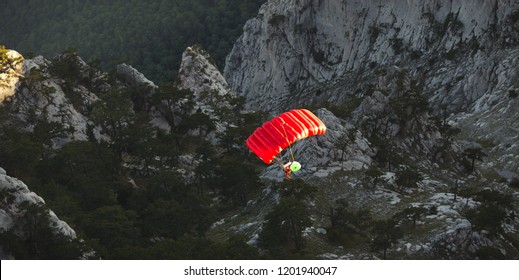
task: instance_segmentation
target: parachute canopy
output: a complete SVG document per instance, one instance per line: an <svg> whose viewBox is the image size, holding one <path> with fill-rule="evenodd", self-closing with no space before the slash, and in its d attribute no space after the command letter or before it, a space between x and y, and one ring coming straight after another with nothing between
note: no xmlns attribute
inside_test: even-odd
<svg viewBox="0 0 519 280"><path fill-rule="evenodd" d="M317 117L313 113L306 109L295 109L284 113L263 124L253 132L246 141L248 148L267 164L270 164L276 155L296 141L310 136L326 134L326 125Z"/></svg>

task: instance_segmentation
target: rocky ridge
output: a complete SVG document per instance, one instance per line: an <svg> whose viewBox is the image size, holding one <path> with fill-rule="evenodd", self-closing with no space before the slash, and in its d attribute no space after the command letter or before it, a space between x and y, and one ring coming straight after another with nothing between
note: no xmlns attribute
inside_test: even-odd
<svg viewBox="0 0 519 280"><path fill-rule="evenodd" d="M0 168L0 192L2 199L0 202L0 232L7 232L11 231L25 239L30 234L27 230L27 228L36 226L29 224L34 217L30 217L35 213L29 213L30 206L41 207L45 205L45 201L35 193L30 191L26 184L19 180L7 175L4 169ZM75 231L65 222L59 219L53 211L49 210L48 214L49 220L49 225L56 233L71 239L77 239ZM4 259L12 257L2 252L2 248L0 248L0 258Z"/></svg>
<svg viewBox="0 0 519 280"><path fill-rule="evenodd" d="M323 101L347 101L347 95L363 89L362 79L374 80L373 72L377 67L398 65L409 69L414 76L430 79L426 83L426 91L430 98L445 99L443 104L452 104L451 111L471 104L494 84L499 74L492 71L498 64L513 77L515 72L512 61L514 56L509 51L518 40L517 15L518 2L514 1L427 1L393 1L380 5L379 1L268 1L261 9L257 17L248 21L244 28L244 33L236 43L227 60L224 75L232 88L247 98L248 106L261 109L270 108L281 110L292 107L300 102ZM456 95L450 94L452 88L443 88L448 83L454 83L457 78L462 85ZM469 101L461 107L460 101Z"/></svg>

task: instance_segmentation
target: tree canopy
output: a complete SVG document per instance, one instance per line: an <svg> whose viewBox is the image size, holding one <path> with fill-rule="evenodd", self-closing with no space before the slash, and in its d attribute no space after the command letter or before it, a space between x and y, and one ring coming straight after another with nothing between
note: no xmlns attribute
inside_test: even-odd
<svg viewBox="0 0 519 280"><path fill-rule="evenodd" d="M44 1L34 0L21 1L4 0L0 12L0 41L9 48L24 53L32 53L36 55L53 56L71 46L77 48L80 55L88 61L98 60L105 67L118 62L126 62L134 66L152 80L162 83L173 79L173 74L179 67L182 53L187 46L199 44L210 53L219 67L223 68L226 55L230 52L235 40L241 35L243 26L246 20L255 16L264 0L222 0L216 1L194 0L157 0L145 1L133 0L127 1L119 0L109 1L87 0L48 0Z"/></svg>

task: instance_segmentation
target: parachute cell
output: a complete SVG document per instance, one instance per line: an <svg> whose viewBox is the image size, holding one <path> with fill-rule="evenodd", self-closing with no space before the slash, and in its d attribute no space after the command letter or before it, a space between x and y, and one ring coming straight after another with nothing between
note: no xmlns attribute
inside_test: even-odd
<svg viewBox="0 0 519 280"><path fill-rule="evenodd" d="M267 164L270 164L276 155L295 142L306 137L325 134L326 130L325 124L316 116L308 110L304 109L295 109L282 114L265 123L254 131L246 141L248 148Z"/></svg>

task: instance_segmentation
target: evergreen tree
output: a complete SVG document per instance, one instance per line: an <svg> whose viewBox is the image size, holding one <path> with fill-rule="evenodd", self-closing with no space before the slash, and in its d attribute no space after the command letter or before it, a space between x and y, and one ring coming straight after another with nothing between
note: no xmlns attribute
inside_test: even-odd
<svg viewBox="0 0 519 280"><path fill-rule="evenodd" d="M252 260L261 258L257 250L257 249L247 243L247 236L240 234L234 234L229 237L226 242L223 249L225 253L225 259L248 260Z"/></svg>
<svg viewBox="0 0 519 280"><path fill-rule="evenodd" d="M188 117L182 114L185 113L190 113L192 107L190 107L191 103L189 100L192 94L189 90L179 89L175 83L167 83L159 87L158 92L153 95L152 101L155 106L161 113L164 117L172 129L172 130L176 131L177 127L182 119Z"/></svg>
<svg viewBox="0 0 519 280"><path fill-rule="evenodd" d="M350 209L346 200L340 199L336 207L330 207L330 212L327 216L330 218L331 226L327 232L327 236L331 241L339 243L346 246L358 243L358 240L365 238L368 231L371 226L372 219L370 211L366 209Z"/></svg>
<svg viewBox="0 0 519 280"><path fill-rule="evenodd" d="M118 157L119 161L122 161L123 153L127 151L129 147L128 136L128 126L135 121L135 115L132 109L133 106L128 95L128 92L121 88L115 88L101 96L101 100L97 101L94 105L92 116L93 121L101 125L103 133L106 133L110 138L109 142L111 147L115 152Z"/></svg>
<svg viewBox="0 0 519 280"><path fill-rule="evenodd" d="M91 245L93 245L94 249L102 258L107 259L112 258L111 251L117 248L134 244L139 240L140 234L137 224L137 216L135 212L123 209L123 208L117 205L111 206L102 206L87 214L81 222L80 227L88 237Z"/></svg>
<svg viewBox="0 0 519 280"><path fill-rule="evenodd" d="M304 248L304 241L302 233L303 230L311 225L311 221L306 207L302 201L295 197L287 197L282 199L278 205L266 216L264 227L260 235L260 241L262 245L270 250L274 255L279 254L283 255L287 254L284 250L299 252Z"/></svg>
<svg viewBox="0 0 519 280"><path fill-rule="evenodd" d="M62 124L55 122L50 122L44 118L36 123L33 130L31 137L33 138L36 143L41 143L42 147L42 152L41 158L43 159L47 157L47 153L52 150L53 146L52 139L58 138L65 137L66 131Z"/></svg>
<svg viewBox="0 0 519 280"><path fill-rule="evenodd" d="M416 224L419 219L427 214L432 214L430 209L427 208L422 206L416 207L410 206L412 207L408 207L394 215L395 219L400 220L407 221L411 221L412 223L412 228L416 227Z"/></svg>
<svg viewBox="0 0 519 280"><path fill-rule="evenodd" d="M250 191L255 190L261 186L261 183L257 173L252 166L240 158L230 157L226 157L219 161L217 169L215 171L215 176L212 185L228 200L230 200L233 206L245 206L247 202L247 195Z"/></svg>
<svg viewBox="0 0 519 280"><path fill-rule="evenodd" d="M483 151L482 153L482 149L478 147L474 147L472 148L468 148L464 150L463 154L469 161L470 159L470 167L469 171L471 172L475 171L475 161L482 161L484 156L485 158L486 156L486 155Z"/></svg>
<svg viewBox="0 0 519 280"><path fill-rule="evenodd" d="M9 171L12 176L23 179L31 176L34 172L43 152L42 144L37 142L27 133L21 132L14 128L0 126L0 159L2 162L2 167Z"/></svg>
<svg viewBox="0 0 519 280"><path fill-rule="evenodd" d="M519 179L518 177L514 177L516 178L513 178L509 181L508 186L511 188L515 189L519 189Z"/></svg>
<svg viewBox="0 0 519 280"><path fill-rule="evenodd" d="M366 170L365 175L365 180L368 182L365 182L368 186L369 189L376 189L377 186L379 181L380 181L382 175L384 175L384 173L377 168L373 166L370 167L370 168Z"/></svg>
<svg viewBox="0 0 519 280"><path fill-rule="evenodd" d="M143 211L140 218L141 222L141 227L145 236L153 238L163 238L178 239L184 234L190 232L192 223L195 222L193 215L189 210L189 208L185 207L178 202L172 199L158 199L152 203L145 209Z"/></svg>
<svg viewBox="0 0 519 280"><path fill-rule="evenodd" d="M119 167L112 152L108 149L92 142L82 141L75 141L67 144L53 157L42 163L39 169L39 175L43 183L48 183L55 182L66 187L83 209L92 210L101 206L113 205L117 203L117 191L126 184L120 181L120 177L116 176Z"/></svg>
<svg viewBox="0 0 519 280"><path fill-rule="evenodd" d="M490 190L486 189L475 194L475 199L481 203L475 208L467 210L465 214L473 226L474 230L487 230L490 234L495 236L504 232L503 231L502 224L508 219L514 219L515 216L513 202L513 198L510 194L506 194L495 190Z"/></svg>
<svg viewBox="0 0 519 280"><path fill-rule="evenodd" d="M405 188L416 188L421 180L423 180L423 177L419 171L412 167L405 166L405 167L398 170L395 174L396 178L395 183L399 186L400 186L399 192L403 192Z"/></svg>
<svg viewBox="0 0 519 280"><path fill-rule="evenodd" d="M392 247L399 239L403 237L403 233L395 220L389 219L391 220L384 220L378 221L374 224L371 232L373 236L373 239L370 244L371 246L371 250L375 252L383 251L383 259L387 259L387 253L388 249Z"/></svg>

